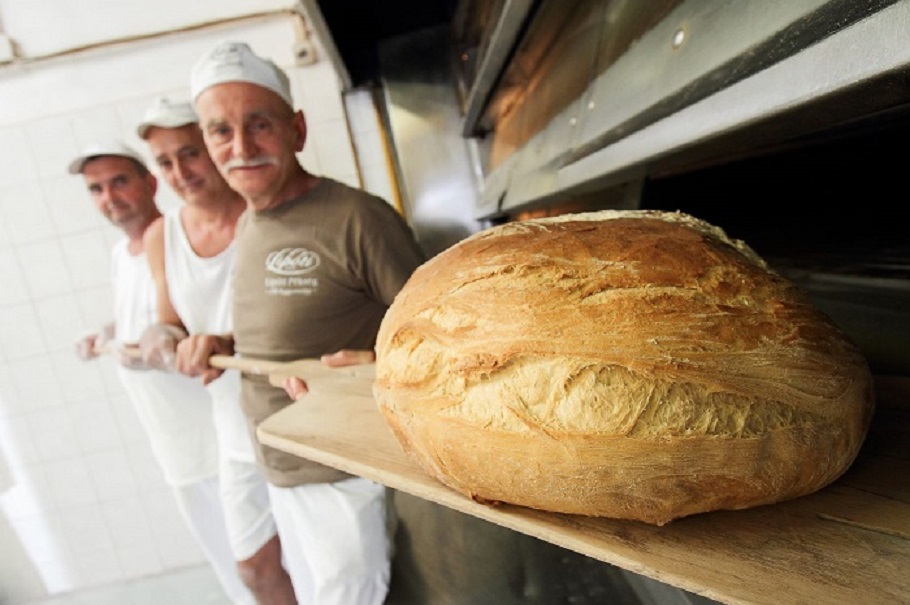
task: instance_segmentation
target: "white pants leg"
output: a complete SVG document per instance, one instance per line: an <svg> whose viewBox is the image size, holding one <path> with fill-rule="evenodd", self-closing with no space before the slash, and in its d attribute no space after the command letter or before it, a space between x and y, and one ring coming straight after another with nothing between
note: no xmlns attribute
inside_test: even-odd
<svg viewBox="0 0 910 605"><path fill-rule="evenodd" d="M239 576L234 555L231 548L225 523L225 517L219 492L219 481L217 475L207 479L182 486L174 486L173 490L178 507L188 526L214 571L219 582L229 599L236 605L255 605L256 601Z"/></svg>
<svg viewBox="0 0 910 605"><path fill-rule="evenodd" d="M286 565L301 605L382 605L388 591L391 569L391 542L387 518L386 487L361 478L352 478L337 483L327 484L311 484L290 488L283 488L269 485L274 516L277 524Z"/></svg>
<svg viewBox="0 0 910 605"><path fill-rule="evenodd" d="M237 560L241 561L251 557L269 540L277 534L277 527L273 517L267 481L255 461L236 460L223 457L220 463L220 491L231 548Z"/></svg>
<svg viewBox="0 0 910 605"><path fill-rule="evenodd" d="M221 480L221 493L231 545L238 561L250 559L269 540L278 533L272 516L266 479L256 461L256 456L246 420L239 404L241 379L239 371L227 371L207 387L213 402L212 414L218 442L219 460L219 473Z"/></svg>

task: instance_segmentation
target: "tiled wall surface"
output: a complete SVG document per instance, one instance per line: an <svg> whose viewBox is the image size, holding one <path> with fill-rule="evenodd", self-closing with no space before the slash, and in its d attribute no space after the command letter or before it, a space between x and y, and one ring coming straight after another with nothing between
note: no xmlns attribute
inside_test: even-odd
<svg viewBox="0 0 910 605"><path fill-rule="evenodd" d="M306 114L310 135L300 160L309 171L361 186L353 148L358 146L366 188L394 201L369 94L354 93L346 101L357 143L352 144L344 105L335 73L327 60L295 68L291 54L295 33L290 15L278 15L108 47L0 70L0 276L0 603L17 603L42 594L63 592L150 574L202 561L201 553L185 529L110 360L79 362L72 350L77 336L110 320L109 249L121 235L96 212L79 177L68 175L65 167L81 146L96 138L122 137L148 157L143 143L133 131L146 105L159 94L185 97L190 66L203 51L221 39L241 39L289 71L297 104ZM161 179L158 204L165 209L181 203Z"/></svg>

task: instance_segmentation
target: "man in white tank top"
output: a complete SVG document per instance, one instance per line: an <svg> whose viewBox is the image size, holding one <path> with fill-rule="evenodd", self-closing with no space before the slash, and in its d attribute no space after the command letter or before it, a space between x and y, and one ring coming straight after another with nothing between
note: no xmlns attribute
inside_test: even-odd
<svg viewBox="0 0 910 605"><path fill-rule="evenodd" d="M228 187L207 153L192 105L162 98L151 104L136 132L146 141L163 178L186 204L157 219L145 232L144 243L157 290L158 322L147 330L140 342L144 360L155 366L172 370L179 350L199 335L230 333L233 329L231 313L231 288L234 263L234 232L237 221L246 208L245 200ZM240 407L240 375L231 370L205 385L212 398L219 449L221 493L231 545L243 580L261 604L296 604L291 578L282 565L281 547L272 515L266 480L257 464L248 425Z"/></svg>
<svg viewBox="0 0 910 605"><path fill-rule="evenodd" d="M155 288L146 257L143 237L150 224L161 216L153 198L158 184L138 153L118 141L89 146L69 166L69 173L82 175L97 209L127 235L112 248L112 285L114 296L114 321L99 334L88 334L77 343L77 354L84 359L97 358L103 347L119 361L118 374L149 440L154 456L174 494L180 511L229 598L236 604L253 604L252 596L241 580L234 563L220 501L217 495L218 471L218 448L209 394L195 381L180 374L155 371L130 352L148 326L157 320Z"/></svg>

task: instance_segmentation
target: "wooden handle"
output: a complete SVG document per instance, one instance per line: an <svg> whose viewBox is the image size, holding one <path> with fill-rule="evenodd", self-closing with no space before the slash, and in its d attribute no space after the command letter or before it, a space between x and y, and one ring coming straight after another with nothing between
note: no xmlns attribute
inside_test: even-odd
<svg viewBox="0 0 910 605"><path fill-rule="evenodd" d="M289 377L297 377L306 382L310 391L317 390L331 391L346 388L346 383L352 380L361 381L365 380L371 382L375 375L375 363L336 367L327 366L318 359L301 359L285 362L272 361L247 357L223 355L214 355L209 358L209 364L218 369L235 370L256 375L268 376L270 384L280 387L283 380Z"/></svg>
<svg viewBox="0 0 910 605"><path fill-rule="evenodd" d="M267 375L278 372L287 364L285 363L245 357L216 354L209 357L209 362L211 366L219 369L227 370L231 369L258 375Z"/></svg>
<svg viewBox="0 0 910 605"><path fill-rule="evenodd" d="M236 370L254 375L267 376L273 386L280 387L286 378L297 377L306 382L310 393L314 391L335 392L348 390L350 381L371 383L375 375L375 363L336 367L327 366L317 359L301 359L284 362L237 356L216 354L209 357L209 363L212 367L224 370ZM128 356L137 358L141 356L138 345L128 344L121 348ZM109 347L96 349L99 354L112 352Z"/></svg>
<svg viewBox="0 0 910 605"><path fill-rule="evenodd" d="M118 351L127 357L133 359L137 359L141 358L141 352L137 343L123 343L118 347L114 347L114 341L109 340L100 346L94 346L92 350L96 355L110 355Z"/></svg>

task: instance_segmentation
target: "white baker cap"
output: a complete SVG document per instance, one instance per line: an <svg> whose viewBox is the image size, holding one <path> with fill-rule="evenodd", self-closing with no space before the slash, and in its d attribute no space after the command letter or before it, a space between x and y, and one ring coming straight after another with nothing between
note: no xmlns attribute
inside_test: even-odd
<svg viewBox="0 0 910 605"><path fill-rule="evenodd" d="M142 122L138 125L137 130L139 137L145 139L148 131L151 127L174 128L198 122L193 106L188 102L174 102L164 97L159 97L146 110Z"/></svg>
<svg viewBox="0 0 910 605"><path fill-rule="evenodd" d="M91 144L85 147L76 158L71 161L68 167L69 174L81 174L86 163L90 160L98 157L107 156L120 156L132 159L147 167L145 161L140 154L120 141L108 141L104 142Z"/></svg>
<svg viewBox="0 0 910 605"><path fill-rule="evenodd" d="M202 56L193 67L191 74L191 94L194 101L203 91L212 86L228 82L245 82L257 85L273 91L293 108L293 104L288 77L280 68L271 61L257 56L245 42L221 42Z"/></svg>

